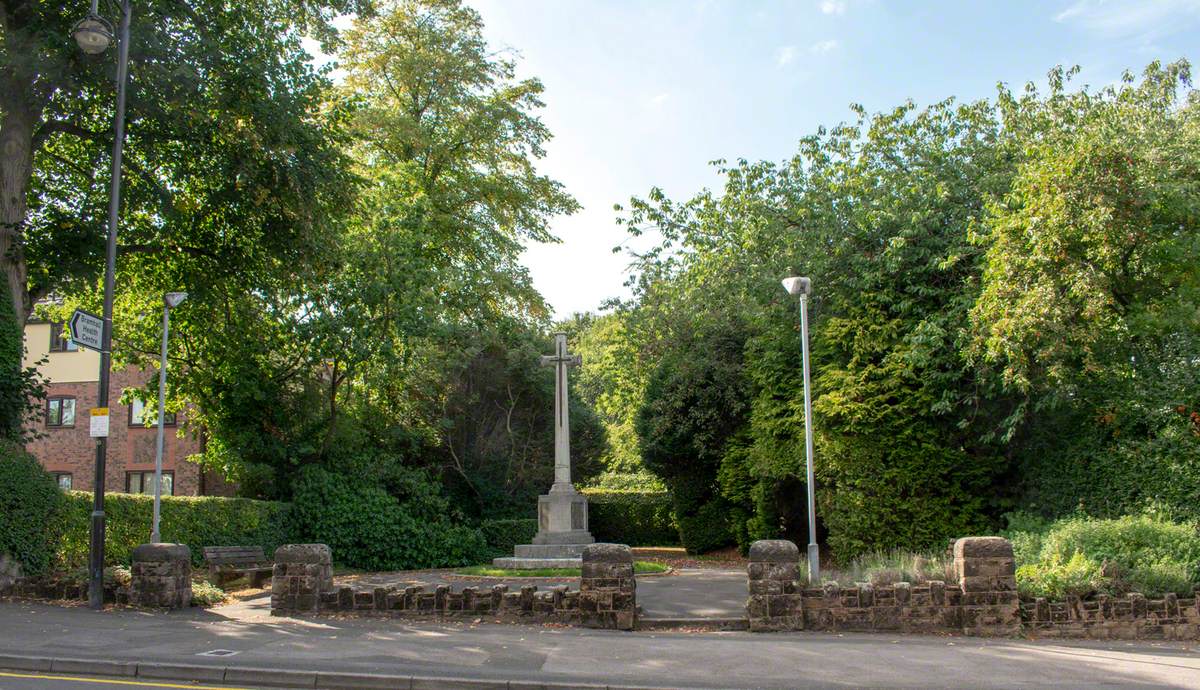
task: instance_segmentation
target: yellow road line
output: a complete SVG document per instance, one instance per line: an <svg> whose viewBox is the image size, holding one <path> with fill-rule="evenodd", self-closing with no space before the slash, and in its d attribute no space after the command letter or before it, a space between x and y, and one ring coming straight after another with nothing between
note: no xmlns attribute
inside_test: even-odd
<svg viewBox="0 0 1200 690"><path fill-rule="evenodd" d="M154 682L91 678L59 675L25 674L5 672L0 672L0 677L55 680L78 682L106 684L161 688L174 688L196 690L252 690L247 688L234 688L227 686L207 686L187 684Z"/></svg>

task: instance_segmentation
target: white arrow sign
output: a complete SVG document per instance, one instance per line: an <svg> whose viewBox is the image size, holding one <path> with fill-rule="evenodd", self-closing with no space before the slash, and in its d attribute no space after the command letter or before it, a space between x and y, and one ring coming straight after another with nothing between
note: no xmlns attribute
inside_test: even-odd
<svg viewBox="0 0 1200 690"><path fill-rule="evenodd" d="M97 351L102 351L103 320L99 316L76 309L69 320L69 327L72 341L81 346Z"/></svg>

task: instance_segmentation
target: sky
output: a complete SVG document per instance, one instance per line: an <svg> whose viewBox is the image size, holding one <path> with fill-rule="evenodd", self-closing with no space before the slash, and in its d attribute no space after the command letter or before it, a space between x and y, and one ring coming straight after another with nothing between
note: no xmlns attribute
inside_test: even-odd
<svg viewBox="0 0 1200 690"><path fill-rule="evenodd" d="M737 0L465 0L482 15L491 46L516 52L519 77L539 77L545 85L543 119L554 136L538 169L563 183L584 207L580 213L554 219L551 227L561 244L529 246L523 256L535 283L559 318L598 308L606 298L629 296L624 284L629 257L611 250L629 238L617 224L613 206L660 186L670 197L682 199L722 183L709 163L717 159L789 159L802 136L852 118L848 105L859 102L872 112L890 109L909 99L924 105L952 96L964 101L994 97L997 81L1019 87L1030 81L1041 83L1054 65L1081 66L1080 82L1096 87L1117 81L1126 69L1138 72L1152 60L1200 59L1200 0L1074 0L1040 1L796 0L785 2Z"/></svg>

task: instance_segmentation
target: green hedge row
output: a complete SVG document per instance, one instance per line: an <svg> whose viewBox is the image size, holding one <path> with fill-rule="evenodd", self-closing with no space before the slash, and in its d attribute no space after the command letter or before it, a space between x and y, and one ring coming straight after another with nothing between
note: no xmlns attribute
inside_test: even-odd
<svg viewBox="0 0 1200 690"><path fill-rule="evenodd" d="M533 518L524 519L498 519L481 521L479 528L483 534L489 549L495 556L509 556L513 555L515 545L530 544L538 529L537 519Z"/></svg>
<svg viewBox="0 0 1200 690"><path fill-rule="evenodd" d="M162 541L186 544L190 547L194 564L203 563L203 546L261 546L269 559L276 547L294 540L290 504L237 498L166 496L162 498L160 528ZM150 540L153 499L149 495L107 494L105 498L106 528L106 565L124 565L130 562L132 549ZM57 560L59 566L68 570L87 566L92 498L91 493L72 491L67 493L60 523Z"/></svg>
<svg viewBox="0 0 1200 690"><path fill-rule="evenodd" d="M0 444L0 562L6 556L19 564L23 574L39 575L53 569L68 571L86 567L89 552L92 494L80 491L61 492L53 478L34 457L13 444ZM188 544L196 565L203 561L203 546L242 545L261 546L269 558L278 545L294 540L290 505L282 503L212 497L163 497L161 506L161 534L164 541ZM114 493L105 496L106 530L105 565L129 565L133 548L149 540L154 502L151 496Z"/></svg>
<svg viewBox="0 0 1200 690"><path fill-rule="evenodd" d="M674 516L669 494L665 492L653 492L589 489L583 492L589 500L589 528L598 541L626 544L632 546L664 546L680 544L680 535Z"/></svg>
<svg viewBox="0 0 1200 690"><path fill-rule="evenodd" d="M313 465L302 469L294 486L293 505L297 530L302 540L327 544L331 548L335 563L370 571L419 569L479 564L488 558L488 548L483 535L478 529L462 524L449 502L426 474L416 471L409 473L389 491Z"/></svg>
<svg viewBox="0 0 1200 690"><path fill-rule="evenodd" d="M41 575L53 566L55 555L53 545L57 516L61 509L63 498L53 477L44 470L36 459L12 442L0 441L0 575L13 574Z"/></svg>

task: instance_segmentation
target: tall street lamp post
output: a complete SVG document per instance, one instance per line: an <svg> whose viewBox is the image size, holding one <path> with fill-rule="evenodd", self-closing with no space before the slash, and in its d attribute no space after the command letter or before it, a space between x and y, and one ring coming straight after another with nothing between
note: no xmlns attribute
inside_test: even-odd
<svg viewBox="0 0 1200 690"><path fill-rule="evenodd" d="M164 295L164 302L158 397L154 495L151 543L160 543L160 513L162 474L162 461L164 442L165 401L169 322L169 311L183 302L187 296L187 292L171 292Z"/></svg>
<svg viewBox="0 0 1200 690"><path fill-rule="evenodd" d="M809 541L807 549L809 574L809 581L815 584L819 582L819 552L816 536L815 503L815 485L813 459L813 441L809 354L809 345L807 307L808 298L811 293L811 280L806 277L787 277L782 282L784 287L790 295L799 296L800 306L805 427L807 504Z"/></svg>
<svg viewBox="0 0 1200 690"><path fill-rule="evenodd" d="M120 190L125 119L125 111L131 8L129 0L122 0L118 42L117 91L110 187L106 260L104 287L103 322L97 404L97 408L108 408L111 359L112 318L118 217L120 208ZM105 489L107 439L106 434L97 436L89 564L89 604L95 610L103 607L103 578L105 535L104 495ZM92 0L90 14L76 25L72 33L82 52L93 55L105 52L114 38L111 24L98 14L98 0Z"/></svg>

